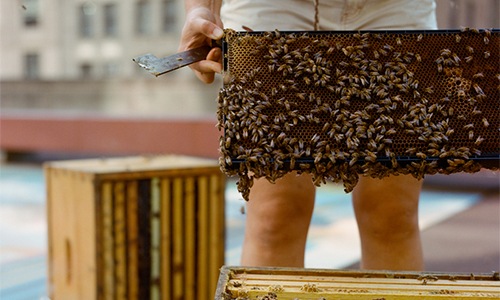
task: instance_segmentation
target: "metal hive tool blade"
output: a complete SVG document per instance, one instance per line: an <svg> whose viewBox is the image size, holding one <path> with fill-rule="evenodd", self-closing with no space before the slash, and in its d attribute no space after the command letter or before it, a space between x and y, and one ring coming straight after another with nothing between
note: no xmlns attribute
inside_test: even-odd
<svg viewBox="0 0 500 300"><path fill-rule="evenodd" d="M207 55L213 47L205 46L200 47L181 52L176 54L161 58L159 58L152 54L147 54L139 56L133 59L138 65L157 77L166 73L176 70L180 68L205 59Z"/></svg>

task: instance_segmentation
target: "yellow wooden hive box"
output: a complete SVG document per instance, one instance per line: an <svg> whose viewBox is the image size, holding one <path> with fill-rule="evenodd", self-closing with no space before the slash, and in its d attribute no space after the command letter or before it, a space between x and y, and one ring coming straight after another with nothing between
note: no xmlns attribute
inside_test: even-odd
<svg viewBox="0 0 500 300"><path fill-rule="evenodd" d="M218 161L189 157L168 155L63 161L46 163L45 168L47 193L49 245L49 289L52 300L79 299L208 299L214 296L219 270L224 261L224 195L225 177L220 171Z"/></svg>

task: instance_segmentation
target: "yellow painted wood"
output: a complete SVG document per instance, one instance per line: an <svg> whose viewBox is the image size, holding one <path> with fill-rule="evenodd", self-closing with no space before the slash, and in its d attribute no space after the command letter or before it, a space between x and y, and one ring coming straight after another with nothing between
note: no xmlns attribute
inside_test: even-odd
<svg viewBox="0 0 500 300"><path fill-rule="evenodd" d="M102 246L103 268L102 272L103 288L103 300L110 300L114 299L115 292L114 261L115 258L114 253L113 222L113 186L111 182L107 181L102 184L101 189L101 194L102 228L103 238L101 242Z"/></svg>
<svg viewBox="0 0 500 300"><path fill-rule="evenodd" d="M151 205L150 228L151 240L150 245L151 269L150 278L151 282L150 287L150 300L160 300L161 290L160 284L161 264L160 260L161 252L160 248L161 248L160 242L161 238L161 219L160 221L161 196L160 181L158 177L156 177L151 179Z"/></svg>
<svg viewBox="0 0 500 300"><path fill-rule="evenodd" d="M173 292L172 299L181 299L183 295L184 291L184 251L184 218L183 179L178 177L173 179L173 200L172 198L173 234L172 273L172 282Z"/></svg>
<svg viewBox="0 0 500 300"><path fill-rule="evenodd" d="M127 181L127 194L126 192L127 199L126 203L127 207L127 268L128 272L127 276L128 294L128 300L134 300L139 299L139 279L137 275L138 273L138 226L138 186L137 181Z"/></svg>
<svg viewBox="0 0 500 300"><path fill-rule="evenodd" d="M208 296L209 291L209 271L208 267L209 253L209 229L210 225L209 216L209 200L212 200L209 194L209 178L206 176L200 176L197 181L198 187L198 202L197 200L198 208L197 215L198 219L197 230L197 241L198 245L197 250L197 292L198 290L197 299L202 300L212 298Z"/></svg>
<svg viewBox="0 0 500 300"><path fill-rule="evenodd" d="M95 233L95 224L80 223L79 218L95 221L95 201L84 201L89 198L93 199L95 192L92 177L56 169L45 166L47 194L47 202L49 249L48 258L49 278L52 294L60 295L62 299L97 299L97 290L95 284L97 273L96 250ZM76 293L79 298L73 297Z"/></svg>
<svg viewBox="0 0 500 300"><path fill-rule="evenodd" d="M196 277L196 228L195 224L196 220L195 191L195 179L192 177L184 177L184 227L185 231L184 236L185 249L184 258L185 259L184 266L184 295L185 299L195 299Z"/></svg>
<svg viewBox="0 0 500 300"><path fill-rule="evenodd" d="M213 283L209 288L210 295L214 295L216 287L215 284L217 281L219 269L221 268L224 262L224 252L217 251L219 245L223 245L225 237L224 226L224 203L219 201L212 201L212 199L219 199L223 197L224 189L223 187L224 183L219 176L212 175L210 178L210 193L211 197L209 207L210 213L210 230L209 234L210 238L209 267L209 283Z"/></svg>
<svg viewBox="0 0 500 300"><path fill-rule="evenodd" d="M121 299L126 299L127 291L127 272L126 268L127 264L127 258L126 253L127 249L126 232L126 206L125 183L121 181L114 183L113 190L113 198L114 202L113 211L114 247L114 280L115 284L116 298Z"/></svg>
<svg viewBox="0 0 500 300"><path fill-rule="evenodd" d="M161 181L161 255L162 253L161 262L161 292L162 300L170 300L172 293L172 253L171 249L172 237L172 197L171 180L168 178L162 178Z"/></svg>
<svg viewBox="0 0 500 300"><path fill-rule="evenodd" d="M216 299L235 299L239 297L246 297L250 299L257 299L273 293L280 299L318 299L322 297L326 299L465 299L498 299L500 295L500 282L498 278L498 273L486 274L452 274L405 272L357 271L278 268L236 268L226 267L221 270ZM230 297L223 298L225 294Z"/></svg>

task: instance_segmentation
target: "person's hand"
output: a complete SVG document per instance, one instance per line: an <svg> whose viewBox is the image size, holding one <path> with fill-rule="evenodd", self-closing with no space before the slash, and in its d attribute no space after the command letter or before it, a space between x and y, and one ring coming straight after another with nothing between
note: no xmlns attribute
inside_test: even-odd
<svg viewBox="0 0 500 300"><path fill-rule="evenodd" d="M223 26L219 16L213 13L210 9L203 7L196 7L186 13L186 20L182 32L179 51L183 51L205 45L211 45L211 39L216 40L222 38L223 34ZM214 81L215 73L222 73L222 65L221 61L222 57L222 53L220 48L214 47L208 54L205 60L190 65L199 79L205 83L210 83Z"/></svg>

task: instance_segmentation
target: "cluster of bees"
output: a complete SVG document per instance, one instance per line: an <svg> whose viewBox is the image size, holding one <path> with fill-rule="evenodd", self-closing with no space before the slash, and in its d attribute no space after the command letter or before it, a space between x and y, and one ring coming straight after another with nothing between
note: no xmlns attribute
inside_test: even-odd
<svg viewBox="0 0 500 300"><path fill-rule="evenodd" d="M220 144L222 170L229 175L239 175L238 189L246 200L254 178L266 178L272 182L291 171L310 173L317 186L328 180L343 183L347 193L353 190L360 174L380 178L390 175L409 174L421 179L425 174L465 172L476 172L483 167L475 158L492 155L498 157L500 141L499 130L500 88L499 41L500 31L470 30L442 32L351 32L339 33L317 32L263 32L239 33L227 30L225 38L225 80L218 99L219 128L223 131Z"/></svg>

